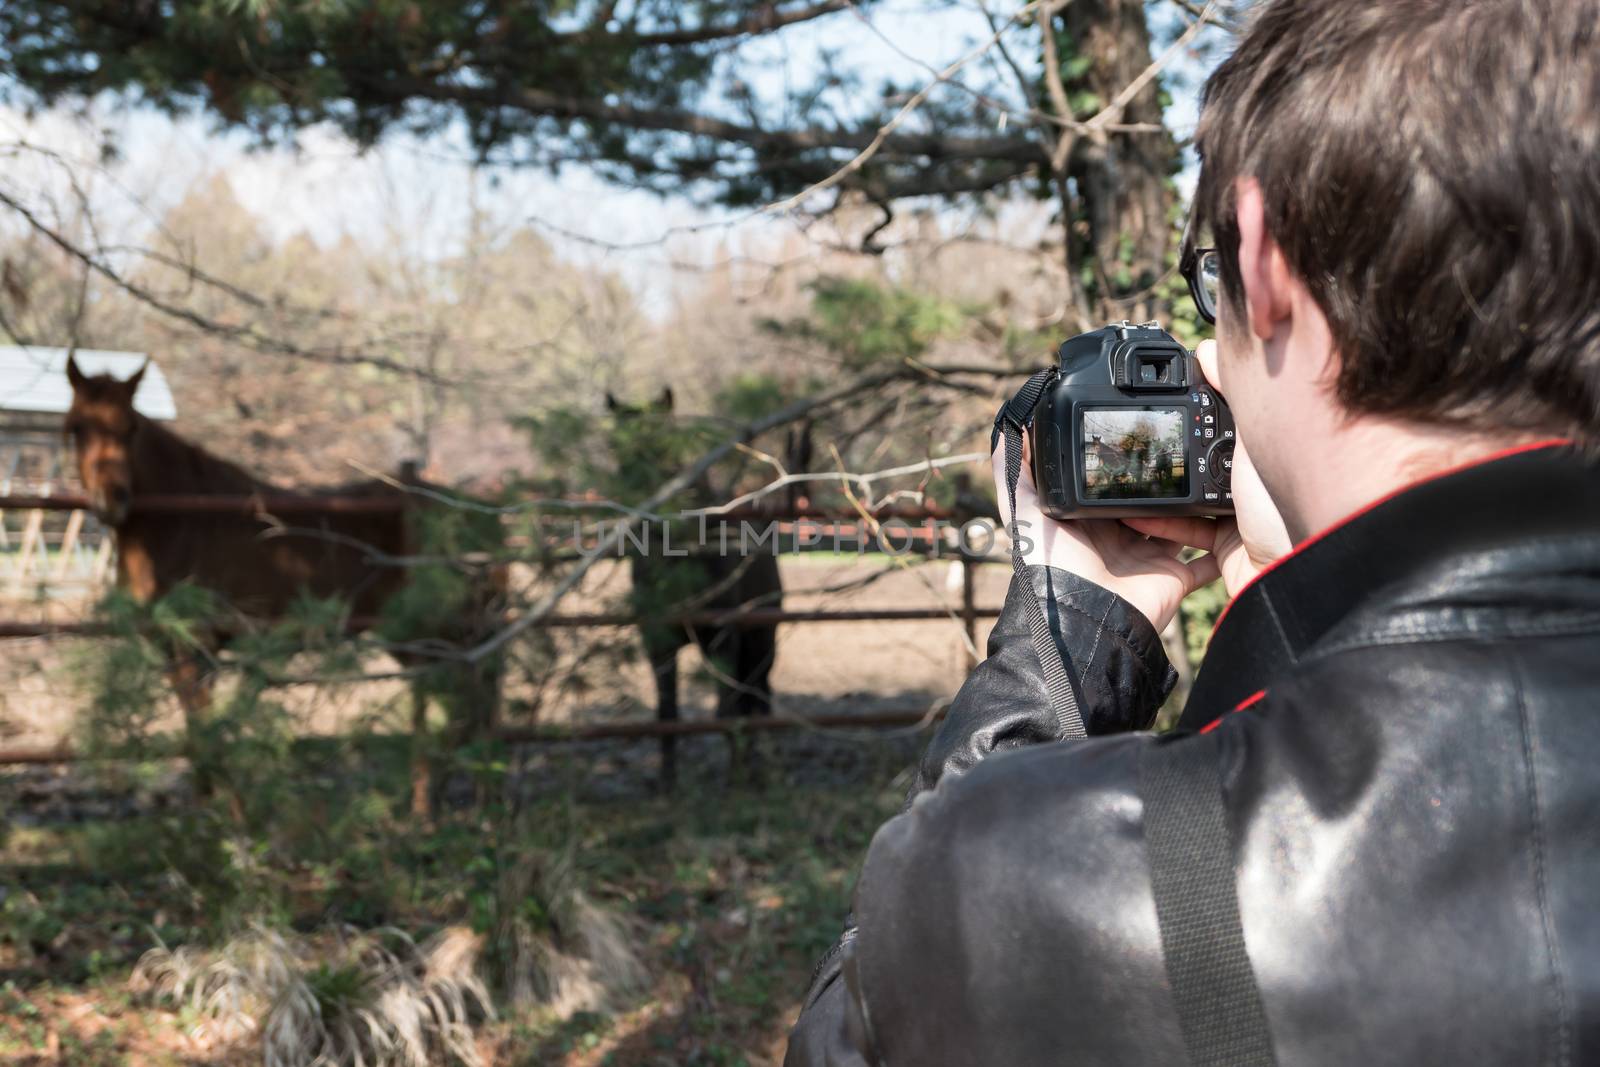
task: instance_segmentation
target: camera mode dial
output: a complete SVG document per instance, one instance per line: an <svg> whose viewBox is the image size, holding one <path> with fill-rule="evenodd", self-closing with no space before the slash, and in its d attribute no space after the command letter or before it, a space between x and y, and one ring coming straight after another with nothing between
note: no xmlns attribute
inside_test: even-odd
<svg viewBox="0 0 1600 1067"><path fill-rule="evenodd" d="M1223 490L1230 490L1232 465L1235 442L1231 435L1218 440L1209 449L1205 466L1214 483Z"/></svg>

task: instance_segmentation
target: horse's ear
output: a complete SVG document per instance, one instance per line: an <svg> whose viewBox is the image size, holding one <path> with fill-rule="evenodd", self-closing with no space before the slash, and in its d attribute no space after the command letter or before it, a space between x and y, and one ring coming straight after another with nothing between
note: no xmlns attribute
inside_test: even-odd
<svg viewBox="0 0 1600 1067"><path fill-rule="evenodd" d="M674 401L673 392L670 386L664 386L657 400L655 406L658 410L668 412L673 411Z"/></svg>
<svg viewBox="0 0 1600 1067"><path fill-rule="evenodd" d="M128 379L123 383L127 394L130 399L136 394L144 375L150 364L148 356L138 370Z"/></svg>
<svg viewBox="0 0 1600 1067"><path fill-rule="evenodd" d="M614 413L618 410L620 406L614 395L609 390L605 394L605 401L607 410Z"/></svg>
<svg viewBox="0 0 1600 1067"><path fill-rule="evenodd" d="M81 389L88 380L76 363L75 354L69 354L66 369L69 382L75 391Z"/></svg>

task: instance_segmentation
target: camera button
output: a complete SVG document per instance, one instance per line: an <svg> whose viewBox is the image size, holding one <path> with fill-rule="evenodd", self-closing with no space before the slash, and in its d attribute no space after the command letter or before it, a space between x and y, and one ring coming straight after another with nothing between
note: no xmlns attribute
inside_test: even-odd
<svg viewBox="0 0 1600 1067"><path fill-rule="evenodd" d="M1208 489L1203 491L1203 499L1209 503L1215 503L1220 502L1221 494L1216 490L1212 490Z"/></svg>
<svg viewBox="0 0 1600 1067"><path fill-rule="evenodd" d="M1213 427L1206 427L1204 430L1203 437L1207 439L1212 439L1215 435L1215 431Z"/></svg>
<svg viewBox="0 0 1600 1067"><path fill-rule="evenodd" d="M1210 476L1221 489L1229 489L1231 485L1231 469L1235 444L1233 440L1223 439L1212 445L1206 457L1207 465L1210 469Z"/></svg>

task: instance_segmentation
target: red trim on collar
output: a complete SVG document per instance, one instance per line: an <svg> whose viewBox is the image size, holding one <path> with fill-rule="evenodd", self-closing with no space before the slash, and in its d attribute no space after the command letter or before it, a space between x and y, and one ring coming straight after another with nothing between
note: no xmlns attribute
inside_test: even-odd
<svg viewBox="0 0 1600 1067"><path fill-rule="evenodd" d="M1269 573L1333 533L1402 494L1426 484L1483 465L1520 454L1550 448L1570 446L1574 442L1570 439L1553 438L1504 449L1428 475L1390 491L1300 542L1287 553L1258 572L1225 606L1214 625L1212 635L1216 633L1232 607L1244 594ZM1258 693L1244 703L1252 703L1263 694Z"/></svg>
<svg viewBox="0 0 1600 1067"><path fill-rule="evenodd" d="M1233 708L1228 714L1245 710L1265 698L1268 690L1262 689L1247 697ZM1220 716L1203 727L1197 732L1202 735L1206 734L1218 727L1223 720L1224 716Z"/></svg>

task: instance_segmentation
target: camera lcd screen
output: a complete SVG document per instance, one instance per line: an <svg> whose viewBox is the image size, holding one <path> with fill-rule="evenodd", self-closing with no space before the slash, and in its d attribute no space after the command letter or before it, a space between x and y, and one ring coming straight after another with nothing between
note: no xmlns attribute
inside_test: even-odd
<svg viewBox="0 0 1600 1067"><path fill-rule="evenodd" d="M1186 463L1185 414L1182 410L1149 408L1093 408L1083 410L1081 422L1084 497L1093 500L1159 499L1189 495Z"/></svg>

